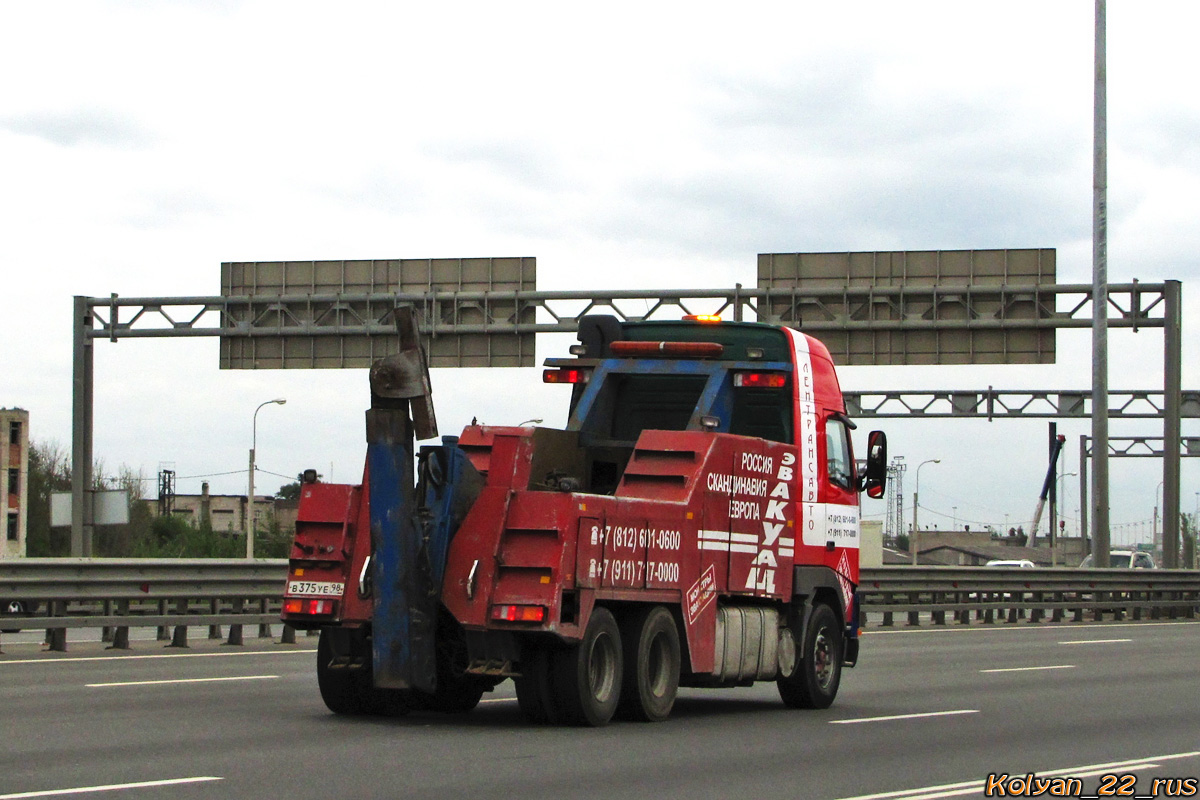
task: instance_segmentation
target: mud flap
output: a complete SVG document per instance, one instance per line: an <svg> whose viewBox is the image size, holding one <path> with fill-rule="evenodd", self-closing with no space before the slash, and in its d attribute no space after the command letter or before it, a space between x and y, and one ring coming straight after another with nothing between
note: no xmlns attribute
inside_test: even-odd
<svg viewBox="0 0 1200 800"><path fill-rule="evenodd" d="M852 668L857 664L860 642L859 634L860 626L860 597L856 588L852 594L852 619L845 632L844 643L843 665Z"/></svg>

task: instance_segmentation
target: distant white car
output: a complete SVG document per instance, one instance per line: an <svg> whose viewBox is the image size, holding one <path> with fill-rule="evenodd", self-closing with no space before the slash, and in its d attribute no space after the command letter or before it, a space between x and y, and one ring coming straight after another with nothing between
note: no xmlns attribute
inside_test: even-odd
<svg viewBox="0 0 1200 800"><path fill-rule="evenodd" d="M1110 550L1110 564L1111 568L1153 569L1157 568L1153 558L1150 554L1141 551L1121 550ZM1089 568L1094 566L1094 558L1090 553L1080 564L1080 568Z"/></svg>
<svg viewBox="0 0 1200 800"><path fill-rule="evenodd" d="M990 567L1005 567L1028 568L1035 568L1035 564L1031 561L1026 559L1014 560L1009 560L995 559L987 562L985 566Z"/></svg>

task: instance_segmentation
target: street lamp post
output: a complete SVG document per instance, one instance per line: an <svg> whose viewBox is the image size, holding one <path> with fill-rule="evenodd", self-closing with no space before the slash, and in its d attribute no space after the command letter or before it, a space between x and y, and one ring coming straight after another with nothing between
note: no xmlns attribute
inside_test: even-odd
<svg viewBox="0 0 1200 800"><path fill-rule="evenodd" d="M1159 521L1159 511L1160 497L1165 481L1160 481L1156 488L1156 492L1153 519L1152 537L1154 556L1157 562L1161 565L1163 561L1163 552L1160 532L1158 523Z"/></svg>
<svg viewBox="0 0 1200 800"><path fill-rule="evenodd" d="M1062 546L1061 537L1059 534L1065 532L1065 526L1061 520L1061 516L1066 516L1060 513L1060 518L1058 530L1051 529L1051 539L1052 545L1051 550L1052 562L1052 566L1057 566L1058 551ZM1062 471L1059 476L1059 487L1056 496L1056 503L1060 508L1065 496L1065 478L1078 475L1074 472L1069 472Z"/></svg>
<svg viewBox="0 0 1200 800"><path fill-rule="evenodd" d="M916 566L918 559L918 542L919 532L918 519L919 481L920 469L925 465L931 463L940 463L940 459L929 459L920 463L917 468L915 474L913 513L913 528L910 543L912 550L912 564Z"/></svg>
<svg viewBox="0 0 1200 800"><path fill-rule="evenodd" d="M256 424L258 411L266 405L275 404L282 405L286 403L286 398L279 398L263 402L256 409L252 418L252 446L249 452L248 490L246 515L244 521L246 545L246 558L251 560L254 556L254 540L255 526L254 522L256 454Z"/></svg>

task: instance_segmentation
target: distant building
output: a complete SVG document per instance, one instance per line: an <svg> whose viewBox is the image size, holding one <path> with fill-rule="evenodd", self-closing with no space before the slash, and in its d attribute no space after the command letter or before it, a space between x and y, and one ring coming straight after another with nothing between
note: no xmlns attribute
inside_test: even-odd
<svg viewBox="0 0 1200 800"><path fill-rule="evenodd" d="M1036 548L1025 546L1023 536L1001 536L982 531L964 531L922 531L917 544L920 550L918 562L923 565L942 565L963 566L984 565L989 560L1011 560L1028 559L1041 566L1049 566L1056 561L1059 566L1077 566L1085 554L1084 543L1079 537L1057 537L1056 554L1052 554L1045 532L1038 536Z"/></svg>
<svg viewBox="0 0 1200 800"><path fill-rule="evenodd" d="M170 501L171 516L182 517L198 528L207 519L213 531L240 535L244 533L247 507L246 495L218 495L208 493L208 482L203 482L201 495L173 494ZM256 495L253 506L256 530L264 530L272 513L283 531L294 531L296 517L296 501L282 501L270 496ZM152 504L151 509L157 510Z"/></svg>
<svg viewBox="0 0 1200 800"><path fill-rule="evenodd" d="M3 516L3 538L0 547L0 557L22 557L26 555L27 514L28 504L29 413L22 409L0 408L0 464L0 512Z"/></svg>

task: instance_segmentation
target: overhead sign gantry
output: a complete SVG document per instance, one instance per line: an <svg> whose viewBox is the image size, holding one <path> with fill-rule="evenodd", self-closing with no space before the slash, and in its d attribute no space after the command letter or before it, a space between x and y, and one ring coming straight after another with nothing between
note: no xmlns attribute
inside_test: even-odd
<svg viewBox="0 0 1200 800"><path fill-rule="evenodd" d="M221 368L243 369L364 367L396 348L395 308L416 307L434 367L533 366L535 334L575 331L580 316L608 312L626 320L667 319L686 313L706 312L793 326L823 339L840 365L1054 363L1056 330L1092 327L1092 285L1055 283L1054 249L761 254L755 288L692 290L537 291L535 259L530 257L319 261L233 262L222 265L221 296L75 298L72 458L72 555L91 555L92 523L90 509L93 415L93 345L98 340L209 336L221 338ZM1111 328L1164 328L1164 500L1167 508L1179 508L1180 282L1108 285L1105 306ZM1163 541L1178 537L1178 515L1168 516Z"/></svg>

